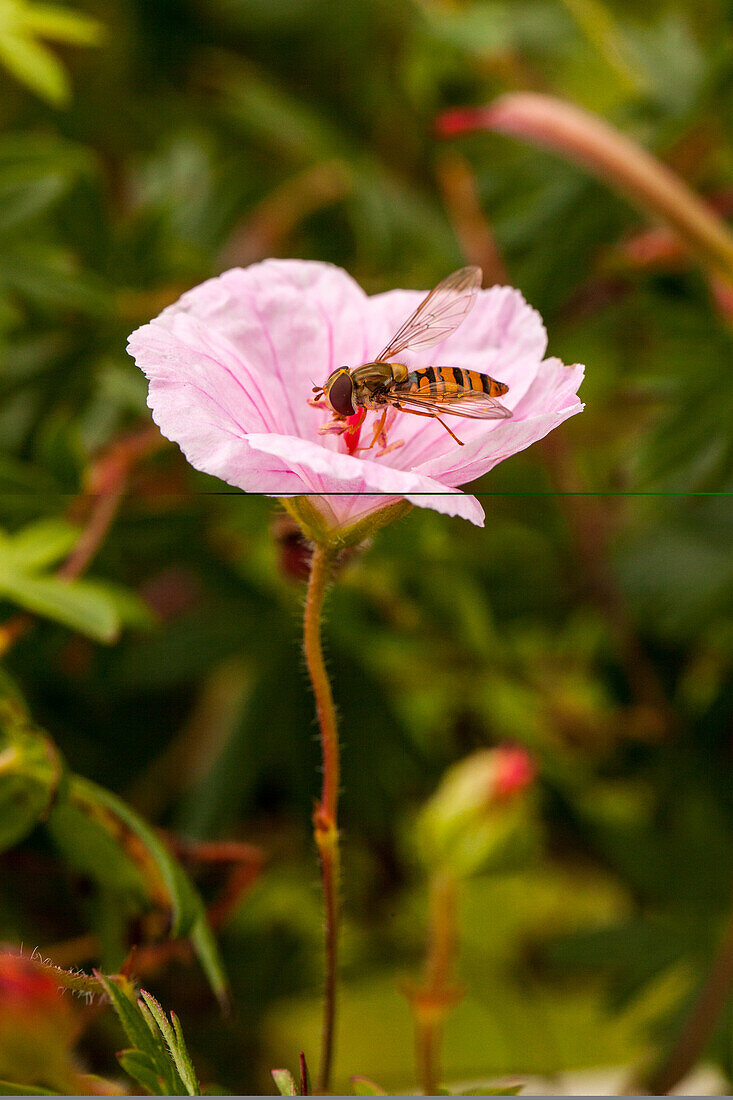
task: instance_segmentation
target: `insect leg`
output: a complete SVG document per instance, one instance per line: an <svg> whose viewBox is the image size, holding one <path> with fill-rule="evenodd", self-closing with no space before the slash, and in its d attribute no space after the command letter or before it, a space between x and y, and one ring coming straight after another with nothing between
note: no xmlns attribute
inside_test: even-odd
<svg viewBox="0 0 733 1100"><path fill-rule="evenodd" d="M414 409L406 408L404 406L395 404L394 407L399 409L403 412L433 419L438 421L459 445L463 446L463 443L437 413L433 413L420 411Z"/></svg>
<svg viewBox="0 0 733 1100"><path fill-rule="evenodd" d="M383 432L388 409L385 407L376 425L371 443L368 446L358 449L363 450L368 450L373 448Z"/></svg>

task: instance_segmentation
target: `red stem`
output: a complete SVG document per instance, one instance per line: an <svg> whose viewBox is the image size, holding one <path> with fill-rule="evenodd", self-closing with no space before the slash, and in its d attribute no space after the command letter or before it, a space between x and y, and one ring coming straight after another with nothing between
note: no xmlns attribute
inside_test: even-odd
<svg viewBox="0 0 733 1100"><path fill-rule="evenodd" d="M315 809L313 820L315 837L320 859L325 911L325 937L326 959L324 991L324 1008L319 1091L328 1092L331 1075L335 1029L338 946L339 902L338 896L339 860L337 815L339 788L339 752L336 713L322 650L321 628L323 605L333 563L333 551L317 545L312 558L304 621L304 644L307 667L315 698L323 761L323 778L321 798Z"/></svg>

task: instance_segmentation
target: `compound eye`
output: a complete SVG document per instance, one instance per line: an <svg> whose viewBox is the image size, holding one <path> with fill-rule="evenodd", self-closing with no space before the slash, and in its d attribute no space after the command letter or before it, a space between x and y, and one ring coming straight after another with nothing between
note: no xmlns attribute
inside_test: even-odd
<svg viewBox="0 0 733 1100"><path fill-rule="evenodd" d="M355 411L353 404L353 383L350 375L346 370L337 377L330 387L327 395L328 401L334 412L341 416L348 417L354 415Z"/></svg>

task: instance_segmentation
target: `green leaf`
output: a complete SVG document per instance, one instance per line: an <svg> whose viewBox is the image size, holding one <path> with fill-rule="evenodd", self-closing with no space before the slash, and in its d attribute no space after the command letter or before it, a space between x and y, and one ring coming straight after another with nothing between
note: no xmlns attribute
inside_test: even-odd
<svg viewBox="0 0 733 1100"><path fill-rule="evenodd" d="M142 629L148 629L155 624L156 618L146 603L134 592L121 585L105 580L99 580L95 579L92 583L97 591L106 598L116 613L121 626Z"/></svg>
<svg viewBox="0 0 733 1100"><path fill-rule="evenodd" d="M13 248L7 247L0 255L0 289L8 289L31 302L56 309L63 308L84 312L96 317L108 316L113 304L106 283L88 268L81 268L77 254L56 244L50 244L36 235L31 239L13 239Z"/></svg>
<svg viewBox="0 0 733 1100"><path fill-rule="evenodd" d="M26 610L50 618L99 642L110 643L118 637L120 626L119 616L113 601L101 586L84 579L69 581L52 576L36 576L11 567L0 557L0 595L16 603Z"/></svg>
<svg viewBox="0 0 733 1100"><path fill-rule="evenodd" d="M155 1027L151 1028L135 996L134 988L128 979L121 977L111 978L96 974L106 992L135 1053L142 1055L142 1062L138 1061L135 1068L142 1066L149 1071L148 1080L155 1085L154 1092L158 1095L187 1095L186 1091L161 1036ZM129 1056L130 1052L125 1050L124 1055Z"/></svg>
<svg viewBox="0 0 733 1100"><path fill-rule="evenodd" d="M298 1095L295 1079L290 1071L286 1069L272 1069L271 1074L280 1094L294 1096Z"/></svg>
<svg viewBox="0 0 733 1100"><path fill-rule="evenodd" d="M170 1023L157 1000L145 990L141 990L140 996L153 1018L157 1027L162 1035L178 1072L189 1095L200 1095L200 1090L194 1069L184 1042L181 1026L177 1017L172 1013Z"/></svg>
<svg viewBox="0 0 733 1100"><path fill-rule="evenodd" d="M504 1095L509 1096L513 1096L520 1095L524 1086L520 1085L502 1087L498 1087L490 1083L483 1087L479 1086L474 1088L462 1091L459 1095L472 1096L500 1096Z"/></svg>
<svg viewBox="0 0 733 1100"><path fill-rule="evenodd" d="M158 1049L152 1041L149 1030L139 1010L133 986L128 979L119 977L115 978L108 977L100 972L95 971L95 975L104 989L118 1017L127 1037L134 1049L148 1052L154 1057Z"/></svg>
<svg viewBox="0 0 733 1100"><path fill-rule="evenodd" d="M35 1095L61 1095L63 1094L36 1086L32 1086L1 1080L0 1081L0 1095L6 1096Z"/></svg>
<svg viewBox="0 0 733 1100"><path fill-rule="evenodd" d="M40 730L31 724L22 705L0 686L3 693L0 699L0 851L8 849L23 839L47 813L58 790L63 773L63 762L53 742Z"/></svg>
<svg viewBox="0 0 733 1100"><path fill-rule="evenodd" d="M70 552L79 537L79 528L62 518L46 518L31 524L4 540L2 544L7 553L12 554L20 568L29 571L41 570L56 563Z"/></svg>
<svg viewBox="0 0 733 1100"><path fill-rule="evenodd" d="M5 27L0 34L0 60L7 70L23 84L56 107L64 106L70 98L70 87L66 71L51 51L28 35Z"/></svg>
<svg viewBox="0 0 733 1100"><path fill-rule="evenodd" d="M220 1004L227 1003L227 984L216 943L208 924L203 903L191 881L158 835L120 798L82 777L72 776L65 797L54 808L49 819L49 829L70 865L91 876L109 893L132 896L136 903L170 910L172 936L189 936Z"/></svg>
<svg viewBox="0 0 733 1100"><path fill-rule="evenodd" d="M176 1053L175 1058L177 1068L189 1090L189 1095L200 1095L201 1092L193 1065L188 1052L179 1018L171 1009L170 1016L174 1029L176 1041Z"/></svg>
<svg viewBox="0 0 733 1100"><path fill-rule="evenodd" d="M7 235L26 228L30 222L53 207L68 191L71 186L82 178L93 179L96 165L88 150L71 142L35 131L31 133L9 133L0 138L0 233Z"/></svg>
<svg viewBox="0 0 733 1100"><path fill-rule="evenodd" d="M190 939L209 982L223 1010L229 1010L229 992L227 979L223 967L217 943L202 904L190 933Z"/></svg>
<svg viewBox="0 0 733 1100"><path fill-rule="evenodd" d="M22 15L22 21L26 30L44 38L81 46L95 46L104 42L105 34L103 26L96 20L84 14L54 5L39 3L25 6Z"/></svg>
<svg viewBox="0 0 733 1100"><path fill-rule="evenodd" d="M49 50L36 39L44 37L75 45L97 45L102 39L102 26L91 17L49 4L34 4L26 0L5 0L0 22L0 59L8 70L23 84L55 106L64 106L70 98L70 85L65 68Z"/></svg>
<svg viewBox="0 0 733 1100"><path fill-rule="evenodd" d="M130 1049L117 1052L117 1058L124 1071L135 1080L152 1095L165 1095L166 1084L157 1072L151 1058L146 1054L136 1049Z"/></svg>
<svg viewBox="0 0 733 1100"><path fill-rule="evenodd" d="M56 562L72 548L78 536L76 528L60 519L45 519L32 524L11 536L0 532L0 596L14 601L26 610L51 618L98 641L109 643L117 637L121 623L121 611L128 617L141 621L143 616L135 598L122 594L117 586L107 587L103 583L85 579L69 580L39 571Z"/></svg>
<svg viewBox="0 0 733 1100"><path fill-rule="evenodd" d="M375 1082L367 1077L359 1075L350 1077L353 1086L355 1095L387 1095L387 1092Z"/></svg>

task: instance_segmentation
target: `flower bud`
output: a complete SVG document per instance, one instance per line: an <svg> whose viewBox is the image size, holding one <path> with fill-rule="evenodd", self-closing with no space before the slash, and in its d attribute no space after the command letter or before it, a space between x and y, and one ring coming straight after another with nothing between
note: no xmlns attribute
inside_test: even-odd
<svg viewBox="0 0 733 1100"><path fill-rule="evenodd" d="M31 1086L39 1086L63 1092L77 1092L76 1073L72 1058L71 1049L78 1030L78 1019L68 995L64 996L53 977L40 971L29 958L7 952L0 954L0 1078Z"/></svg>
<svg viewBox="0 0 733 1100"><path fill-rule="evenodd" d="M526 800L521 796L535 776L535 765L523 748L507 746L478 751L449 769L437 791L424 808L418 820L417 833L421 856L432 872L444 870L462 877L492 869L506 856L510 846L530 834Z"/></svg>
<svg viewBox="0 0 733 1100"><path fill-rule="evenodd" d="M271 526L272 535L278 551L278 563L282 574L290 580L300 581L308 579L312 554L312 546L301 529L291 516L286 513L276 516Z"/></svg>

